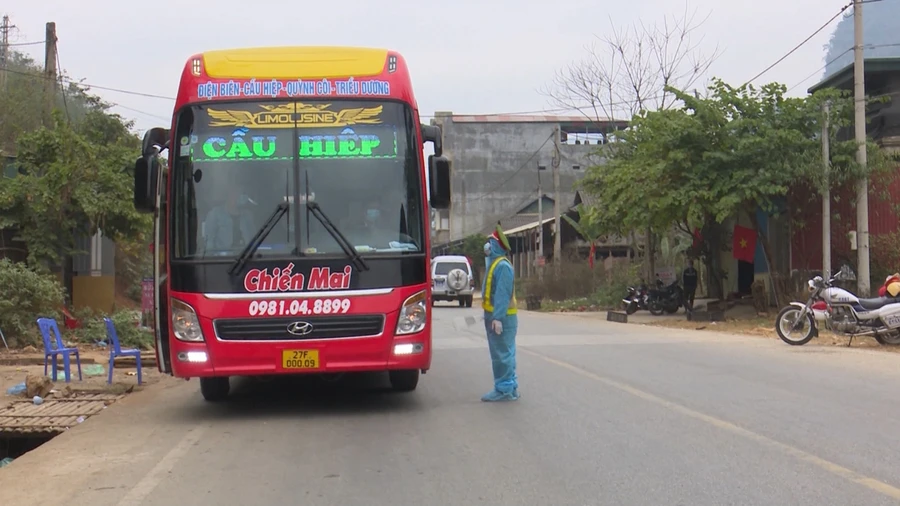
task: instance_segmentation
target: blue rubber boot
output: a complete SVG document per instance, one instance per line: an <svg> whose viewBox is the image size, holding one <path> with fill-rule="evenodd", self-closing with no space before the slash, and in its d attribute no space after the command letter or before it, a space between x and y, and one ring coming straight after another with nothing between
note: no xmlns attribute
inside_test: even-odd
<svg viewBox="0 0 900 506"><path fill-rule="evenodd" d="M506 393L501 392L497 390L493 390L484 395L481 399L484 402L501 402L514 401L519 399L519 395L517 389L515 389L510 392Z"/></svg>

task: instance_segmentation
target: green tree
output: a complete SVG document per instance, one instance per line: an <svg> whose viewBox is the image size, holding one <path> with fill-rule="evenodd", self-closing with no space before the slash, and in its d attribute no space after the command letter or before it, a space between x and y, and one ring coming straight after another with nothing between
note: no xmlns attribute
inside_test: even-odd
<svg viewBox="0 0 900 506"><path fill-rule="evenodd" d="M705 98L670 88L683 105L674 110L645 112L636 115L624 139L626 146L615 148L610 164L590 169L583 187L595 194L601 203L602 221L610 231L620 232L634 229L649 222L659 231L678 224L687 233L695 226L704 229L704 241L708 240L707 233L730 218L744 216L760 231L756 213L758 209L770 215L780 212L780 206L790 189L798 183L808 183L814 188L838 185L884 169L886 158L874 144L870 146L870 166L863 171L850 155L855 148L853 141L833 141L832 176L827 182L822 176L821 143L822 105L827 99L833 107L833 131L848 124L853 105L845 95L831 90L803 98L787 98L783 84L769 84L759 88L748 86L736 88L714 79ZM788 267L776 264L767 236L760 233L759 240L774 278ZM706 261L711 267L717 251L709 246L703 249Z"/></svg>
<svg viewBox="0 0 900 506"><path fill-rule="evenodd" d="M133 123L109 112L111 106L64 75L64 82L51 104L57 113L47 120L45 87L48 83L42 72L42 67L25 55L11 51L5 85L0 91L0 153L16 156L17 165L25 174L13 179L0 179L0 228L16 230L17 236L25 242L31 264L37 268L55 270L69 255L76 253L74 239L79 234L89 235L98 229L117 242L117 274L121 286L138 286L150 260L148 245L152 229L150 218L135 212L131 203L132 179L122 168L132 165L141 141L132 133Z"/></svg>
<svg viewBox="0 0 900 506"><path fill-rule="evenodd" d="M17 230L19 237L27 246L29 263L34 266L51 269L76 252L76 236L93 235L97 230L114 239L141 239L149 230L149 218L136 212L131 205L131 176L122 169L127 163L129 151L135 149L136 139L130 138L124 125L114 126L116 119L96 111L91 113L77 126L71 125L57 109L54 114L54 124L19 136L17 163L22 174L17 177L0 179L0 228Z"/></svg>

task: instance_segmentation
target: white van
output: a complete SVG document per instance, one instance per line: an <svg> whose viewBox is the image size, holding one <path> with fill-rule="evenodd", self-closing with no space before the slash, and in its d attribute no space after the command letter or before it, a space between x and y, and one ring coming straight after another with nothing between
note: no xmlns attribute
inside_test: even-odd
<svg viewBox="0 0 900 506"><path fill-rule="evenodd" d="M444 255L433 257L431 265L432 287L432 294L433 302L458 300L460 307L472 307L475 287L473 270L470 261L466 256L456 255Z"/></svg>

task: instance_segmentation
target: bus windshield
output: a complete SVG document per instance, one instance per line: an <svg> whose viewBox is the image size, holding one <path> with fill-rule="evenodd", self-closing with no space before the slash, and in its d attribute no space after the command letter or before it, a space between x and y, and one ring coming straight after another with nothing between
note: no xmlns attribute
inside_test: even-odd
<svg viewBox="0 0 900 506"><path fill-rule="evenodd" d="M290 206L256 251L255 257L302 255L345 255L338 241L308 208L307 202L316 202L324 214L362 255L422 253L425 233L422 189L412 112L407 104L384 101L309 101L220 103L188 106L179 113L176 125L173 204L173 250L175 259L225 259L237 257L282 202Z"/></svg>

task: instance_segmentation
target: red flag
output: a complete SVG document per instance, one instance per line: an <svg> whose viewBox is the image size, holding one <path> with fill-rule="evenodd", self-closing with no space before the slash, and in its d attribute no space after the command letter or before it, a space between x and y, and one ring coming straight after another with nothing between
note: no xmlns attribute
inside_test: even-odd
<svg viewBox="0 0 900 506"><path fill-rule="evenodd" d="M593 269L594 265L595 249L595 245L592 241L591 245L589 257L589 264L591 269Z"/></svg>
<svg viewBox="0 0 900 506"><path fill-rule="evenodd" d="M692 248L696 249L699 248L702 243L702 236L701 231L700 229L695 227L695 228L693 232L693 237Z"/></svg>
<svg viewBox="0 0 900 506"><path fill-rule="evenodd" d="M755 230L737 225L735 225L733 233L733 243L732 250L734 258L740 260L750 263L754 262L756 246L757 234Z"/></svg>

